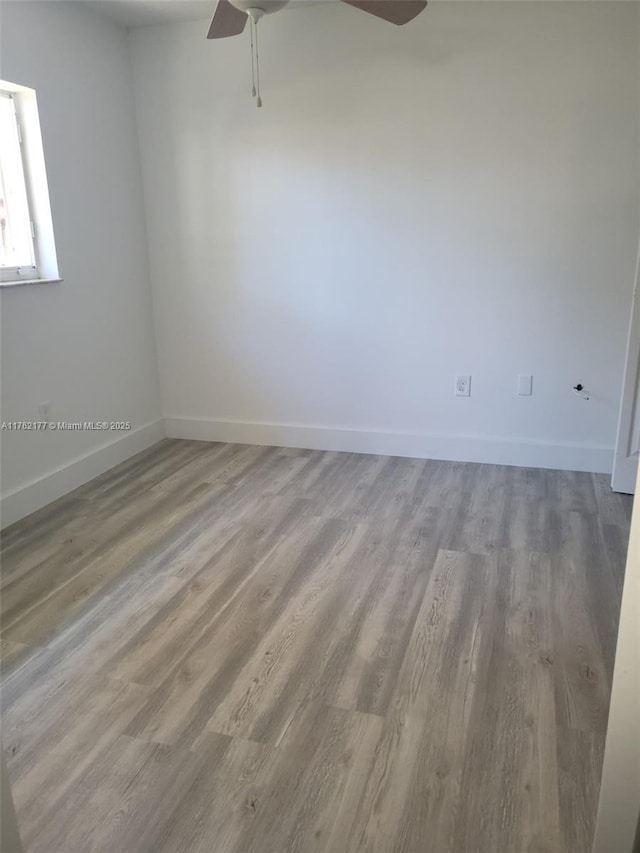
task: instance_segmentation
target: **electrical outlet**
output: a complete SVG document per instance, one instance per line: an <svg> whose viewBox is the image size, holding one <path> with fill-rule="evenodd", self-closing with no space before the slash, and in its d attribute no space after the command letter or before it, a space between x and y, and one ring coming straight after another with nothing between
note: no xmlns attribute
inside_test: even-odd
<svg viewBox="0 0 640 853"><path fill-rule="evenodd" d="M38 417L39 421L49 422L51 418L51 401L46 401L38 404Z"/></svg>
<svg viewBox="0 0 640 853"><path fill-rule="evenodd" d="M471 376L469 375L457 375L455 378L455 396L470 396Z"/></svg>
<svg viewBox="0 0 640 853"><path fill-rule="evenodd" d="M521 396L532 396L532 375L524 375L520 374L522 375L518 375L517 394Z"/></svg>

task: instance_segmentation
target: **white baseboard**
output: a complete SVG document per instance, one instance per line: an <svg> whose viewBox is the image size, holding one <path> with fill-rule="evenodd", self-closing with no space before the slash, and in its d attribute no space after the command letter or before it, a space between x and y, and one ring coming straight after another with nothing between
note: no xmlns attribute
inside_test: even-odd
<svg viewBox="0 0 640 853"><path fill-rule="evenodd" d="M141 451L156 443L166 436L164 421L161 419L136 429L50 473L2 497L0 501L0 521L3 528L39 509Z"/></svg>
<svg viewBox="0 0 640 853"><path fill-rule="evenodd" d="M613 447L564 442L546 442L527 439L508 439L496 437L373 431L311 426L195 419L170 417L165 420L167 437L339 451L496 464L603 473L611 473L613 460Z"/></svg>
<svg viewBox="0 0 640 853"><path fill-rule="evenodd" d="M169 417L143 426L4 496L0 501L0 527L5 527L39 509L159 441L166 436L171 438L278 446L472 462L604 473L611 473L614 453L613 447L564 442L544 442L527 439L520 440L489 437L361 430L325 427Z"/></svg>

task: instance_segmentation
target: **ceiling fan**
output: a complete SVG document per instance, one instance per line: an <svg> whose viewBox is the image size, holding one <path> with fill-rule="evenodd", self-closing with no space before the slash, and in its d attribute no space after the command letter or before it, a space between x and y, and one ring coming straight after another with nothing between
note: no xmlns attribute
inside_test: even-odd
<svg viewBox="0 0 640 853"><path fill-rule="evenodd" d="M207 37L212 40L242 34L248 19L250 21L253 88L252 94L257 98L257 107L263 106L260 95L258 42L257 23L265 15L279 11L287 5L290 0L218 0ZM427 5L427 0L343 0L341 1L396 25L406 24L418 15Z"/></svg>

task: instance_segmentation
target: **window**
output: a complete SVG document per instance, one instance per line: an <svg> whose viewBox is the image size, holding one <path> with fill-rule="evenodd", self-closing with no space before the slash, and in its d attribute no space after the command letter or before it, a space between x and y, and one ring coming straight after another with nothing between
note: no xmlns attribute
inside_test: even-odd
<svg viewBox="0 0 640 853"><path fill-rule="evenodd" d="M31 89L0 81L0 285L53 281L59 281L42 144L35 92Z"/></svg>
<svg viewBox="0 0 640 853"><path fill-rule="evenodd" d="M22 155L21 134L16 112L14 97L6 92L0 92L0 264L6 277L16 277L24 273L30 278L37 277L33 240L34 231L29 206Z"/></svg>

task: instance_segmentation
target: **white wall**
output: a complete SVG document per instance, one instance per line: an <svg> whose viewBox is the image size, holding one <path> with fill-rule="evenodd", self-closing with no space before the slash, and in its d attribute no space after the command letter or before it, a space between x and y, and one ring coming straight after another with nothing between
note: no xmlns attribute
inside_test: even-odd
<svg viewBox="0 0 640 853"><path fill-rule="evenodd" d="M64 283L6 288L0 292L2 316L2 420L36 420L38 403L51 400L53 420L132 420L135 432L96 456L95 451L122 434L90 432L2 433L2 487L5 524L53 498L158 438L160 410L153 330L141 176L128 46L126 32L80 3L2 2L0 10L1 48L0 77L37 89L39 108L60 271Z"/></svg>
<svg viewBox="0 0 640 853"><path fill-rule="evenodd" d="M638 228L638 3L434 3L408 27L394 28L341 3L288 9L261 23L263 110L256 109L250 97L249 37L206 42L206 22L143 28L131 34L141 144L163 406L170 433L610 470L630 306ZM454 373L473 374L471 399L453 396ZM515 396L516 373L534 373L534 396ZM590 390L591 402L579 401L569 389L580 379Z"/></svg>

